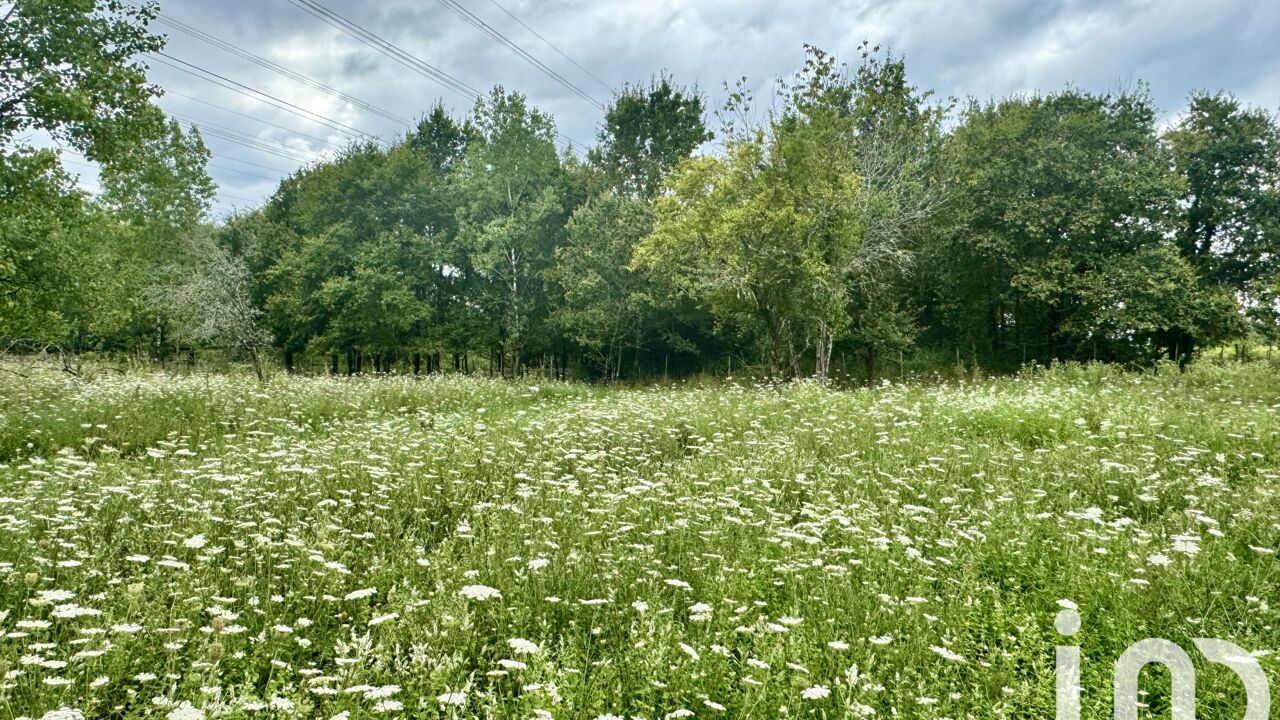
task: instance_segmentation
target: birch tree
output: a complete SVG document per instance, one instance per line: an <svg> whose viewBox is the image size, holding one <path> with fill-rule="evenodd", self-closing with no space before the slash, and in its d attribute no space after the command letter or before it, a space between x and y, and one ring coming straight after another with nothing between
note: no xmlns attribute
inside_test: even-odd
<svg viewBox="0 0 1280 720"><path fill-rule="evenodd" d="M483 295L483 303L496 325L500 365L514 373L520 373L526 345L536 322L543 316L545 297L543 275L552 262L557 239L565 219L560 194L560 167L554 144L555 128L550 117L527 105L524 96L498 88L477 103L472 119L477 133L468 145L460 177L463 205L459 210L459 237L480 280L475 286Z"/></svg>

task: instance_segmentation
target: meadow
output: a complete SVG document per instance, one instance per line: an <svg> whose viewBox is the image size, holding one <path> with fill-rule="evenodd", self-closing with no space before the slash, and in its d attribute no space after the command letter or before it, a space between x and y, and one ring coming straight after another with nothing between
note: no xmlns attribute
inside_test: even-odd
<svg viewBox="0 0 1280 720"><path fill-rule="evenodd" d="M52 374L0 380L0 718L459 718L1053 718L1055 645L1078 644L1084 657L1084 718L1110 718L1112 663L1129 644L1147 637L1222 638L1253 652L1277 690L1280 685L1280 375L1274 364L1126 372L1103 366L1061 366L1000 379L839 390L812 383L635 389L456 376L366 378L106 375L87 380ZM1243 717L1240 682L1192 652L1198 669L1201 718ZM1151 717L1168 717L1168 676L1150 672L1143 682ZM1054 617L1064 607L1078 607L1084 628L1070 640L1054 631Z"/></svg>

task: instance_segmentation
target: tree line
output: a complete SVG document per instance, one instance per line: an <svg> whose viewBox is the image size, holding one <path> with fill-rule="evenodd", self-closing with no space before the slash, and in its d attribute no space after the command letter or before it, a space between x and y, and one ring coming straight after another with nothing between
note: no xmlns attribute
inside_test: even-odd
<svg viewBox="0 0 1280 720"><path fill-rule="evenodd" d="M910 83L903 58L864 44L851 65L811 46L796 77L778 81L770 98L754 98L744 81L727 89L727 102L709 113L703 94L664 75L619 89L609 105L594 145L584 153L556 150L556 122L519 94L497 86L460 119L437 104L407 133L390 144L359 143L287 177L262 207L211 225L207 216L216 190L205 169L210 154L199 135L162 116L136 55L161 46L147 30L154 6L20 2L5 27L0 113L0 337L42 347L172 358L214 346L245 356L261 371L270 357L286 368L338 373L460 371L614 379L739 370L779 377L876 376L903 359L1004 369L1059 360L1184 363L1202 349L1232 342L1277 343L1280 320L1280 122L1265 109L1246 107L1228 94L1195 93L1175 120L1162 128L1146 87L1101 94L1075 89L987 101L944 101ZM55 153L22 144L21 134L36 129L103 165L100 193L78 191Z"/></svg>

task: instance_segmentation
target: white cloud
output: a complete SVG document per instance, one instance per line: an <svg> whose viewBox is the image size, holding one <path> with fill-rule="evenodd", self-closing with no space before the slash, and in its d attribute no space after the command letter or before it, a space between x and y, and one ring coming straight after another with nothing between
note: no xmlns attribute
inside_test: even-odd
<svg viewBox="0 0 1280 720"><path fill-rule="evenodd" d="M709 95L709 110L722 100L721 83L746 75L765 101L775 78L793 73L803 61L802 44L811 43L850 59L864 38L905 55L911 81L945 96L992 98L1015 92L1052 92L1071 85L1094 91L1116 90L1146 80L1165 118L1178 111L1191 90L1228 90L1252 104L1280 110L1280 3L1227 0L1211 4L1188 0L1108 2L1103 0L929 2L710 0L606 0L497 0L610 86L642 81L665 68L681 83L696 83ZM458 116L468 111L471 103L285 2L172 0L161 5L165 14L401 116L415 119L440 98ZM327 0L324 5L483 92L496 83L525 92L537 106L555 116L564 135L584 143L594 140L601 112L436 2L392 0L376 3ZM390 138L406 128L278 75L176 31L169 30L168 53L354 127ZM159 65L152 78L165 87L339 144L347 140L341 134ZM215 153L214 175L228 194L261 199L273 189L273 183L222 168L268 175L278 174L230 158L291 171L298 163L210 137ZM464 6L598 100L607 101L609 93L486 0L458 0ZM310 153L324 152L324 144L172 95L161 102L166 108Z"/></svg>

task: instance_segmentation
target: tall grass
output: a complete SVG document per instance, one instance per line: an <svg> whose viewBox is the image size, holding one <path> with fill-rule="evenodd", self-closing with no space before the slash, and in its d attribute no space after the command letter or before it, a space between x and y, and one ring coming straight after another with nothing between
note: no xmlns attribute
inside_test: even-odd
<svg viewBox="0 0 1280 720"><path fill-rule="evenodd" d="M839 391L813 384L630 389L506 383L472 378L331 379L125 376L88 382L53 377L0 387L0 629L0 717L37 717L65 706L91 717L775 717L1052 718L1054 645L1078 642L1085 657L1086 718L1110 717L1110 669L1123 648L1144 637L1220 637L1255 651L1276 686L1280 580L1280 376L1264 366L1207 366L1132 374L1101 366L1063 366L996 380ZM1244 699L1230 675L1204 666L1200 678L1201 717L1241 717ZM1065 602L1080 607L1085 629L1070 641L1055 634L1052 619ZM1143 685L1153 712L1168 712L1168 687L1153 674Z"/></svg>

